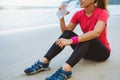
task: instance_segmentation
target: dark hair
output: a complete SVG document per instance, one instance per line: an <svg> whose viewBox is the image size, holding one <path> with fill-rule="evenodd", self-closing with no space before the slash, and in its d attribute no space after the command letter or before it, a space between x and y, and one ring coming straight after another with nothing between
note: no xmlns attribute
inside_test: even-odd
<svg viewBox="0 0 120 80"><path fill-rule="evenodd" d="M96 0L94 1L97 5L97 7L104 9L106 9L107 11L108 0Z"/></svg>

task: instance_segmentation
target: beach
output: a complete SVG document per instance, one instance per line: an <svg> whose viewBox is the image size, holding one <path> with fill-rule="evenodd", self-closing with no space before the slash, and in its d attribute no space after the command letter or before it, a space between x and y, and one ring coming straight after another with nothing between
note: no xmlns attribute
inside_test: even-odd
<svg viewBox="0 0 120 80"><path fill-rule="evenodd" d="M59 22L57 18L55 13L56 11L56 9L54 9L50 11L52 16L48 16L39 20L40 21L35 24L33 24L33 26L20 28L12 27L10 30L9 26L5 28L6 27L1 27L0 36L0 80L43 80L50 75L59 68L60 68L63 63L68 59L71 54L72 50L69 46L64 49L61 53L52 60L50 65L51 69L52 70L43 72L33 75L27 75L24 73L24 69L28 67L34 63L34 62L43 57L54 42L61 34L61 32L59 26ZM108 37L112 49L110 58L107 61L103 62L97 62L89 60L81 59L75 66L72 70L73 73L72 78L68 79L71 80L120 80L120 75L119 77L120 71L120 62L119 64L120 59L119 56L120 56L119 52L120 44L119 45L120 37L119 38L120 31L120 26L119 28L120 22L120 16L119 12L115 12L117 13L113 14L109 17L108 24ZM14 26L17 26L18 25L22 27L22 23L23 25L24 26L31 26L27 24L31 24L34 19L33 17L33 20L29 20L31 21L25 25L22 22L22 19L20 24L14 24ZM81 31L75 29L75 31L77 34L81 34ZM11 19L6 16L7 17L3 19L3 22L5 22L4 19L8 18L8 23L10 20ZM42 24L43 23L46 19L47 17L48 21L49 22ZM67 19L66 19L68 23L69 16L66 16ZM25 17L26 21L27 23L27 21L29 17ZM38 15L42 16L42 13ZM49 12L45 12L43 13L48 13ZM33 27L34 25L35 26L37 27ZM54 12L54 14L51 13ZM69 14L72 15L72 14L73 13ZM79 28L79 27L80 26L76 27ZM36 17L35 15L33 16Z"/></svg>

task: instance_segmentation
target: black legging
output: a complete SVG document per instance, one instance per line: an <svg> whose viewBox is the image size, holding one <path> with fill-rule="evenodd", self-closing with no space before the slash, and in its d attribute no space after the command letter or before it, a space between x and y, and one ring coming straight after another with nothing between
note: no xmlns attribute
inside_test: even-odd
<svg viewBox="0 0 120 80"><path fill-rule="evenodd" d="M88 59L99 61L105 61L110 55L110 53L108 49L97 39L93 39L88 41L82 42L81 42L75 45L71 45L71 46L73 50L72 54L66 62L67 63L72 67L83 57L83 58ZM60 47L54 43L50 49L48 51L44 57L48 59L50 61L52 59L64 49ZM73 32L68 30L64 31L63 34L58 38L64 38L69 39L74 36L76 36L78 35Z"/></svg>

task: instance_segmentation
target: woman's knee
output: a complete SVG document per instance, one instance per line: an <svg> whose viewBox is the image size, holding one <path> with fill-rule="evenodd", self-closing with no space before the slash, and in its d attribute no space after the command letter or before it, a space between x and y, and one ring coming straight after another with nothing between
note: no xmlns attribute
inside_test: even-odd
<svg viewBox="0 0 120 80"><path fill-rule="evenodd" d="M61 38L67 38L68 39L74 36L76 36L78 35L73 32L74 31L67 30L65 30L60 37Z"/></svg>
<svg viewBox="0 0 120 80"><path fill-rule="evenodd" d="M63 34L70 35L76 35L73 31L67 30L66 29L63 33Z"/></svg>

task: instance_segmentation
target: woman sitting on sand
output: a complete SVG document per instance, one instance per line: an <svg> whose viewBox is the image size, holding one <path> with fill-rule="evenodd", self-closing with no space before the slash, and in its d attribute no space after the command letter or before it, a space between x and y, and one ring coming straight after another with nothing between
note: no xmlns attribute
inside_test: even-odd
<svg viewBox="0 0 120 80"><path fill-rule="evenodd" d="M73 50L72 54L69 58L65 63L65 64L60 67L57 71L50 76L45 79L46 80L66 80L71 77L72 73L72 69L79 61L82 58L98 61L104 61L108 59L110 55L111 50L109 44L107 37L107 22L109 15L109 14L106 7L107 7L108 0L78 0L80 1L80 5L83 9L76 12L72 17L69 24L67 25L65 24L64 17L60 19L60 25L62 33L62 34L56 41L40 61L39 61L30 67L24 70L25 73L28 74L33 74L42 71L49 70L49 64L51 60L63 50L65 46L71 46ZM73 32L74 28L79 24L83 34L79 35ZM63 5L59 7L59 10L63 9L66 7Z"/></svg>

